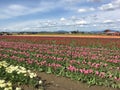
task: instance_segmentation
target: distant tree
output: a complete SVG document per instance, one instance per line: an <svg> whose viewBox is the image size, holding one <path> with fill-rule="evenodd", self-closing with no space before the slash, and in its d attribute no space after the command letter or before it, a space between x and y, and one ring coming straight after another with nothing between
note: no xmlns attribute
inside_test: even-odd
<svg viewBox="0 0 120 90"><path fill-rule="evenodd" d="M78 31L71 31L72 34L76 34L80 32Z"/></svg>
<svg viewBox="0 0 120 90"><path fill-rule="evenodd" d="M81 32L81 34L85 34L85 32Z"/></svg>

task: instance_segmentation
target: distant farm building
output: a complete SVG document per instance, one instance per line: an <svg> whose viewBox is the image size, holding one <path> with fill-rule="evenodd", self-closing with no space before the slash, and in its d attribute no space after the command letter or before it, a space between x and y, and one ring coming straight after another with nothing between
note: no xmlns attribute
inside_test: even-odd
<svg viewBox="0 0 120 90"><path fill-rule="evenodd" d="M106 30L103 32L107 35L118 36L120 36L120 32L116 31Z"/></svg>

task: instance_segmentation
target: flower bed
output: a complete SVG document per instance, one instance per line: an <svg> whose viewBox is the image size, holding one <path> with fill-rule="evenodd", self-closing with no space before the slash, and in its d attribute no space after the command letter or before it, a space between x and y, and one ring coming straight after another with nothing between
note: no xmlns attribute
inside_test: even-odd
<svg viewBox="0 0 120 90"><path fill-rule="evenodd" d="M43 43L44 41L41 43L34 43L34 41L16 42L9 42L4 41L5 39L2 41L0 41L0 58L1 60L5 60L8 63L14 65L19 65L28 69L50 73L54 74L58 76L62 76L72 78L70 79L78 80L82 82L86 83L89 85L101 85L109 87L118 88L120 88L120 54L119 56L120 50L118 49L110 49L102 47L96 48L86 47L82 47L76 46L73 44L68 45L56 44L55 42L51 41L51 45L50 43L48 44Z"/></svg>
<svg viewBox="0 0 120 90"><path fill-rule="evenodd" d="M41 88L39 89L44 90L43 83L41 82L44 82L40 79L41 78L37 76L36 73L32 72L33 71L28 70L25 68L21 66L15 66L10 64L5 61L0 61L0 90L25 90L23 89L19 86L26 85L30 85L34 87L35 88Z"/></svg>
<svg viewBox="0 0 120 90"><path fill-rule="evenodd" d="M75 45L73 46L86 47L102 47L114 49L113 48L115 49L118 48L116 49L120 48L120 37L118 38L113 37L115 36L111 36L111 38L104 38L104 35L103 38L95 37L96 38L86 37L88 36L84 37L56 37L58 36L54 37L48 37L50 36L46 37L32 36L0 36L0 38L2 41L15 42L22 42L41 44L48 44L52 45L50 44L65 45L70 45L71 43Z"/></svg>

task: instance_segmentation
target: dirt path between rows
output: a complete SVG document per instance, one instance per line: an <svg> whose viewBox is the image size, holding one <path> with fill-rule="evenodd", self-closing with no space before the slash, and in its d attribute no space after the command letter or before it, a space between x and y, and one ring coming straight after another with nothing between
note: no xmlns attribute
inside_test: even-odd
<svg viewBox="0 0 120 90"><path fill-rule="evenodd" d="M50 84L47 86L47 90L120 90L118 89L111 88L107 87L99 86L94 86L88 87L88 85L80 82L78 81L71 80L67 78L63 77L60 77L59 75L59 77L52 74L40 73L39 72L39 76L43 79L48 80L46 82Z"/></svg>

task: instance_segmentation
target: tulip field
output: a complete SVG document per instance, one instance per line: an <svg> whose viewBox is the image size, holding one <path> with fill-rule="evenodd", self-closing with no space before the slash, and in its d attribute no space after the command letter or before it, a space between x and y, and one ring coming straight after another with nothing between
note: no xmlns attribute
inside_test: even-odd
<svg viewBox="0 0 120 90"><path fill-rule="evenodd" d="M41 90L45 90L44 86L45 86L43 81L42 80L38 75L37 77L37 73L44 72L48 74L53 74L57 76L60 76L68 78L82 82L88 84L88 86L92 86L94 85L116 88L120 89L120 38L99 38L69 37L51 37L29 36L0 36L0 90L22 90L20 86L25 85L31 85L31 86Z"/></svg>

